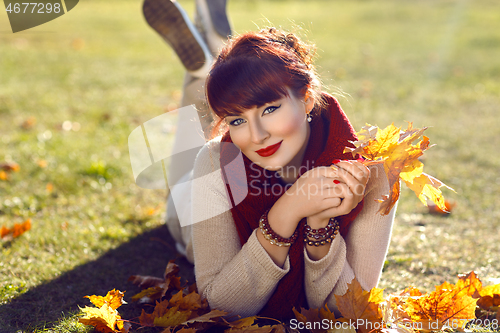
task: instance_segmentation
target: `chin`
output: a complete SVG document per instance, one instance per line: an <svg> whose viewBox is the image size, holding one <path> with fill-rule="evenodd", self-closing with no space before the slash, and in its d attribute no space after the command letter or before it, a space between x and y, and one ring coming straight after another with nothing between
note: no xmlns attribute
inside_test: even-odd
<svg viewBox="0 0 500 333"><path fill-rule="evenodd" d="M278 171L282 169L284 167L280 165L281 166L263 166L263 168L269 171Z"/></svg>

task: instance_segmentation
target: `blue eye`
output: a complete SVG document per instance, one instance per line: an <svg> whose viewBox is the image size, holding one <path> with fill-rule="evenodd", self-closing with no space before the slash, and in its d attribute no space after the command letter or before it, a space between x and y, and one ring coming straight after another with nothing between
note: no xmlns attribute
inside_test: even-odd
<svg viewBox="0 0 500 333"><path fill-rule="evenodd" d="M229 125L234 126L238 126L242 124L243 122L244 124L244 119L240 118L233 120L229 122Z"/></svg>
<svg viewBox="0 0 500 333"><path fill-rule="evenodd" d="M278 109L281 105L277 106L271 106L266 108L263 112L263 114L268 114L273 112Z"/></svg>

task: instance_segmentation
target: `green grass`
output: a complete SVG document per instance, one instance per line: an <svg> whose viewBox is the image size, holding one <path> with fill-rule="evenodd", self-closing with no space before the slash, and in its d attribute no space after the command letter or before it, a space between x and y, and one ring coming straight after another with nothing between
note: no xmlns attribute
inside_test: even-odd
<svg viewBox="0 0 500 333"><path fill-rule="evenodd" d="M0 332L86 332L91 330L77 323L78 306L89 305L85 295L104 294L111 289L127 290L126 301L138 290L126 280L132 274L162 275L167 261L176 255L163 222L165 191L140 189L134 183L129 161L127 137L134 128L179 103L183 74L180 63L170 49L143 21L140 1L81 1L74 10L52 22L12 35L5 12L0 13L0 161L11 160L21 165L21 170L0 183L0 225L11 226L28 218L32 218L32 229L16 240L0 243ZM500 158L498 154L500 118L500 5L490 0L395 1L229 1L229 10L235 30L241 32L265 25L267 19L277 25L302 27L318 47L318 68L326 90L337 94L344 109L358 130L366 122L384 127L394 121L399 127L412 120L417 127L430 126L426 133L437 146L427 152L424 161L426 171L454 188L458 194L445 190L445 196L457 203L449 217L430 216L411 191L403 190L386 264L380 285L390 292L412 285L428 290L445 280L454 282L456 274L476 270L485 284L499 283L500 213L497 202L500 192ZM119 309L126 319L140 314L137 306L130 304ZM36 125L25 131L20 125L30 117L36 117ZM81 124L78 131L61 129L64 121ZM183 276L192 279L192 268L181 260ZM194 1L180 1L191 13ZM36 163L41 160L48 162L44 169ZM159 206L159 210L150 216L148 211Z"/></svg>

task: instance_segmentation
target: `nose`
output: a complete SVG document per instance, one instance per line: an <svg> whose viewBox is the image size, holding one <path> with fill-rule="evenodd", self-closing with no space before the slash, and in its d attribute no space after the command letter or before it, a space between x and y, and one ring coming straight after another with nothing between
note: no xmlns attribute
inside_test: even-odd
<svg viewBox="0 0 500 333"><path fill-rule="evenodd" d="M252 143L257 144L261 144L269 137L269 133L266 129L263 124L260 120L256 120L251 123L249 127L250 131L250 138Z"/></svg>

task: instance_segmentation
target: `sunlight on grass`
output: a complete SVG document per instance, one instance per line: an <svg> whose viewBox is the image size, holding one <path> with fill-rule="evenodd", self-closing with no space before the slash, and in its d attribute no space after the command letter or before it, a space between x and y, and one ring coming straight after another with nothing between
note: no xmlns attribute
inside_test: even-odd
<svg viewBox="0 0 500 333"><path fill-rule="evenodd" d="M134 288L125 280L132 274L162 275L165 265L176 254L154 237L167 237L163 222L165 191L142 190L134 184L128 153L127 138L131 131L142 123L179 105L184 72L175 54L144 22L140 0L81 1L68 15L36 28L13 34L3 17L0 24L0 161L16 161L21 171L10 174L8 180L0 180L0 228L32 218L32 229L17 239L1 243L0 276L0 331L89 332L73 316L85 302L83 296L109 287L123 290ZM500 65L500 8L496 1L346 1L284 1L229 1L229 11L236 33L271 23L289 28L302 27L318 48L317 65L326 90L337 95L342 106L358 130L367 122L382 127L391 124L406 127L405 121L413 121L415 127L431 126L425 133L436 146L427 151L423 160L427 171L455 189L457 194L445 190L443 195L457 203L449 217L431 216L411 192L403 188L390 248L380 286L392 292L413 284L427 291L445 280L453 280L457 273L476 270L486 284L500 277L499 209L497 201L500 194L500 158L496 152L499 145ZM193 1L181 0L188 12L193 12Z"/></svg>

